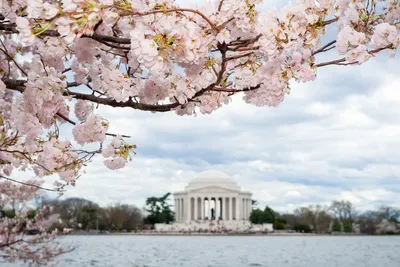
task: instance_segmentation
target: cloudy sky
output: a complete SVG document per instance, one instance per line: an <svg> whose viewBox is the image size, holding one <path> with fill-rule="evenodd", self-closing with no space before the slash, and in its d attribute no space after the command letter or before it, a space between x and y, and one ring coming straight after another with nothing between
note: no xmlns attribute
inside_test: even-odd
<svg viewBox="0 0 400 267"><path fill-rule="evenodd" d="M69 190L64 197L77 196L87 198L103 205L116 202L132 203L142 207L146 198L180 190L199 172L212 169L224 171L233 177L243 189L251 191L261 207L268 205L281 212L290 211L299 206L318 203L328 205L331 200L351 200L359 210L374 208L382 204L400 205L400 79L399 75L400 63L398 58L391 59L385 54L374 59L361 66L351 67L330 66L318 69L318 77L315 81L304 84L292 83L292 92L278 108L258 108L244 103L239 95L228 105L209 115L199 115L195 117L181 117L173 113L155 114L127 109L109 108L100 108L99 113L111 122L111 132L133 136L129 141L138 145L138 154L126 168L116 171L108 170L102 163L102 157L96 158L86 171L76 187ZM269 0L270 6L264 5L263 9L276 5ZM326 58L320 57L318 63Z"/></svg>

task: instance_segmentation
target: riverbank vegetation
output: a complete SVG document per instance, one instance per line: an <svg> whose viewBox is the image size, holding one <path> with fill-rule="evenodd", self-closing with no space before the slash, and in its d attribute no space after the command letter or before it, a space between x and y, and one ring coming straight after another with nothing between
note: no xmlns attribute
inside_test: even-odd
<svg viewBox="0 0 400 267"><path fill-rule="evenodd" d="M93 201L81 198L70 198L63 200L47 198L43 195L35 200L33 207L26 215L33 219L36 213L46 205L52 207L51 214L52 220L48 230L68 228L78 231L125 232L139 231L145 229L152 229L155 223L169 223L174 221L173 207L169 203L170 193L157 197L153 196L146 199L144 208L140 208L134 205L119 203L111 204L103 207ZM330 205L325 207L319 204L296 208L292 213L280 213L267 205L264 209L258 207L257 201L253 201L253 208L249 220L254 224L272 223L275 231L283 231L320 234L333 233L337 234L344 233L349 234L353 233L368 234L400 234L400 209L395 207L383 206L376 209L362 212L357 210L350 201L333 201ZM1 217L13 217L18 212L18 204L0 208Z"/></svg>
<svg viewBox="0 0 400 267"><path fill-rule="evenodd" d="M263 209L253 207L250 218L251 222L256 224L267 223L273 223L275 230L290 230L307 233L346 233L377 234L400 234L400 209L395 207L387 206L381 206L375 210L358 211L352 203L348 201L333 201L330 205L325 207L317 204L304 207L300 207L294 210L293 213L278 213L268 206ZM257 203L255 200L253 203Z"/></svg>

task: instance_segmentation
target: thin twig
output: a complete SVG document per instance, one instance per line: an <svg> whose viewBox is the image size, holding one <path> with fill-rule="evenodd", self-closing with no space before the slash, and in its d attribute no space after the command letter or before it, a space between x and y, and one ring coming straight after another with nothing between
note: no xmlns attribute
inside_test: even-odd
<svg viewBox="0 0 400 267"><path fill-rule="evenodd" d="M76 122L73 121L67 117L59 113L57 113L55 114L68 122L73 125L76 125ZM107 136L111 136L116 137L117 135L118 134L106 133ZM126 138L131 138L131 136L124 135L120 135L121 137Z"/></svg>
<svg viewBox="0 0 400 267"><path fill-rule="evenodd" d="M346 61L346 58L342 58L340 59L339 59L331 61L321 63L314 65L317 67L321 67L331 65L353 65L359 63L357 62L350 62L342 63ZM390 44L388 46L381 48L380 48L373 50L367 52L371 55L372 55L383 50L392 48L393 46L394 45Z"/></svg>
<svg viewBox="0 0 400 267"><path fill-rule="evenodd" d="M320 48L315 51L314 51L313 55L316 55L317 54L325 51L325 49L332 45L336 43L336 40L334 40L330 42Z"/></svg>
<svg viewBox="0 0 400 267"><path fill-rule="evenodd" d="M33 184L31 184L27 183L12 179L12 178L5 177L1 175L0 174L0 178L13 182L27 186L33 187L39 189L47 191L56 192L60 192L60 190L58 189L52 189L46 188ZM64 191L66 190L61 190Z"/></svg>

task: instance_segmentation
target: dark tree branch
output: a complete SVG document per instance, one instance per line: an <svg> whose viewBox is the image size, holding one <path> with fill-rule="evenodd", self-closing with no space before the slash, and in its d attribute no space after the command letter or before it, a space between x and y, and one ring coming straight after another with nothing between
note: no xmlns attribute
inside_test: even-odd
<svg viewBox="0 0 400 267"><path fill-rule="evenodd" d="M52 189L43 187L33 184L31 184L16 180L0 175L0 178L16 183L27 186L33 187L38 189L48 191L55 192L66 191L64 190L56 189Z"/></svg>
<svg viewBox="0 0 400 267"><path fill-rule="evenodd" d="M339 59L331 61L321 63L314 65L317 67L321 67L331 65L353 65L359 63L357 62L346 62L346 59L344 58L340 58L342 59ZM371 55L372 55L376 53L386 49L390 49L393 48L393 45L391 44L385 47L381 48L380 48L373 50L367 52Z"/></svg>
<svg viewBox="0 0 400 267"><path fill-rule="evenodd" d="M94 33L94 34L90 36L88 35L84 35L81 37L85 37L93 39L100 42L109 42L121 44L130 44L130 39L128 38L123 38L105 35L98 34ZM7 23L7 24L0 22L0 30L3 30L12 33L19 33L16 28L16 24ZM47 30L41 34L41 36L60 37L60 35L57 31L53 30Z"/></svg>
<svg viewBox="0 0 400 267"><path fill-rule="evenodd" d="M315 51L314 51L313 55L315 55L319 53L327 51L326 49L330 46L336 43L336 40L333 40Z"/></svg>

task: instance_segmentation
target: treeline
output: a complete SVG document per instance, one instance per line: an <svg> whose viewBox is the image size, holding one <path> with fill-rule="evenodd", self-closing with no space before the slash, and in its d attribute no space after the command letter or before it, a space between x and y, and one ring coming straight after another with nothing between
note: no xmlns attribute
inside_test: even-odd
<svg viewBox="0 0 400 267"><path fill-rule="evenodd" d="M295 209L293 213L280 213L267 206L263 209L256 208L258 202L253 199L253 208L249 220L254 224L272 223L275 230L291 230L299 232L329 233L336 232L374 234L400 234L400 209L389 206L382 206L376 210L372 210L364 212L358 212L350 201L334 201L328 206L312 205ZM103 207L92 201L81 198L71 198L63 200L56 199L51 200L45 197L35 199L35 207L22 213L29 218L34 218L37 210L45 205L52 206L52 221L50 229L59 228L71 228L76 230L125 231L134 231L140 229L150 229L157 223L169 223L174 221L174 214L172 206L168 204L171 194L168 193L160 197L147 197L145 210L141 210L137 206L119 203ZM0 206L0 218L4 217L13 218L16 214L21 213L18 202L14 202L6 207Z"/></svg>
<svg viewBox="0 0 400 267"><path fill-rule="evenodd" d="M312 205L295 209L293 213L286 213L280 214L267 206L263 209L255 208L251 211L250 221L255 224L272 223L275 230L291 230L299 232L313 233L329 233L336 232L353 233L376 234L400 234L400 209L389 206L382 206L376 210L372 210L364 212L358 212L350 201L333 201L330 206L324 207L320 205ZM252 204L256 204L255 200Z"/></svg>
<svg viewBox="0 0 400 267"><path fill-rule="evenodd" d="M66 228L87 231L93 230L106 231L127 231L127 232L144 229L151 229L154 224L159 223L168 223L174 221L174 214L171 206L167 202L171 194L168 193L160 197L150 197L146 199L146 207L144 211L134 205L123 204L119 203L103 207L92 201L82 198L69 198L64 200L54 199L50 199L43 195L37 197L30 209L26 210L16 201L4 207L0 205L0 217L14 218L16 215L21 216L26 214L28 218L32 219L36 216L37 211L46 205L51 207L51 212L48 216L49 222L47 229L49 231L55 228L61 229Z"/></svg>
<svg viewBox="0 0 400 267"><path fill-rule="evenodd" d="M137 207L133 205L123 204L115 204L105 207L101 207L97 204L89 200L81 198L70 198L65 200L45 200L41 203L44 205L48 205L52 207L52 214L57 214L58 218L52 226L61 229L65 227L79 230L122 231L133 231L143 226L143 220L142 211Z"/></svg>

